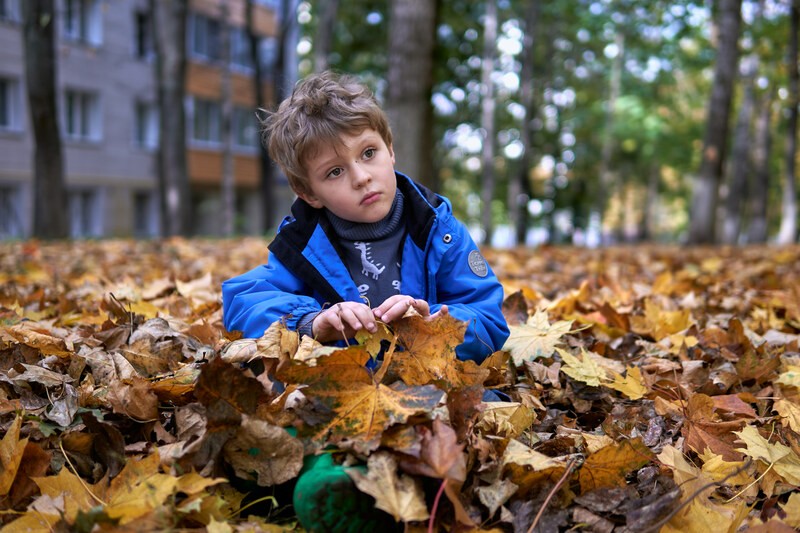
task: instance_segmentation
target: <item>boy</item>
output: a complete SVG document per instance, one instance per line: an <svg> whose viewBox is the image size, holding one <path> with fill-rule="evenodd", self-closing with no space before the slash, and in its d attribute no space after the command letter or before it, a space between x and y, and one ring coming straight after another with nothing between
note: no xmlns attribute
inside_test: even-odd
<svg viewBox="0 0 800 533"><path fill-rule="evenodd" d="M449 201L395 172L391 130L387 118L368 89L354 80L327 72L306 78L267 120L265 131L271 158L282 168L298 198L270 246L269 263L223 283L224 324L229 331L242 330L245 337L260 337L273 322L286 319L287 327L326 343L351 337L359 330L377 331L376 319L390 324L413 306L422 316L433 317L445 311L468 324L464 341L456 350L458 358L479 361L502 347L509 333L501 309L503 289L463 225L453 217Z"/></svg>
<svg viewBox="0 0 800 533"><path fill-rule="evenodd" d="M446 312L468 323L464 341L456 350L457 357L480 362L501 347L510 333L501 311L503 289L463 225L453 217L450 202L395 171L391 132L387 118L368 89L350 78L327 72L306 78L266 121L264 132L271 158L281 167L298 197L271 244L268 263L223 283L223 320L228 331L241 330L246 337L260 337L273 322L284 319L288 328L323 342L343 341L362 329L375 333L378 319L388 324L403 316L410 307L429 319ZM364 508L365 495L357 491L343 467L330 462L330 453L308 460L294 491L295 511L304 528L311 531L372 530L388 515L376 516L369 497Z"/></svg>

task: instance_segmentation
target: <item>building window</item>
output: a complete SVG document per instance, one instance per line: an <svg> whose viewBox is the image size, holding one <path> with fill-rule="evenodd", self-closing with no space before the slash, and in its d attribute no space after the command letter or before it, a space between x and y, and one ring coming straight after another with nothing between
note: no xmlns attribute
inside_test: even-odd
<svg viewBox="0 0 800 533"><path fill-rule="evenodd" d="M244 28L231 28L230 39L231 37L231 64L242 69L250 71L253 67L250 49L250 38Z"/></svg>
<svg viewBox="0 0 800 533"><path fill-rule="evenodd" d="M23 237L23 231L20 204L21 206L21 193L17 187L5 185L0 185L0 239L10 239Z"/></svg>
<svg viewBox="0 0 800 533"><path fill-rule="evenodd" d="M137 191L134 195L134 225L134 236L138 238L152 237L157 235L157 216L155 196L152 192L144 191Z"/></svg>
<svg viewBox="0 0 800 533"><path fill-rule="evenodd" d="M99 100L97 95L86 92L67 90L64 97L64 110L65 118L64 125L66 137L73 140L94 141L101 139Z"/></svg>
<svg viewBox="0 0 800 533"><path fill-rule="evenodd" d="M220 46L220 22L198 14L192 14L190 18L190 34L191 44L190 49L193 56L209 60L217 60L221 59Z"/></svg>
<svg viewBox="0 0 800 533"><path fill-rule="evenodd" d="M98 45L102 43L102 13L99 0L64 0L63 33L66 39L93 45Z"/></svg>
<svg viewBox="0 0 800 533"><path fill-rule="evenodd" d="M192 128L192 140L201 143L219 143L221 139L220 125L221 123L221 111L220 104L217 102L199 99L195 99L193 103Z"/></svg>
<svg viewBox="0 0 800 533"><path fill-rule="evenodd" d="M134 15L134 54L137 59L151 59L155 54L152 21L152 15L146 12L136 12Z"/></svg>
<svg viewBox="0 0 800 533"><path fill-rule="evenodd" d="M258 146L259 139L258 132L258 124L254 110L250 108L235 107L232 120L234 144L239 147L253 148Z"/></svg>
<svg viewBox="0 0 800 533"><path fill-rule="evenodd" d="M0 78L0 131L21 131L23 120L21 115L22 111L20 84L16 80L4 78Z"/></svg>
<svg viewBox="0 0 800 533"><path fill-rule="evenodd" d="M83 238L100 236L99 227L100 213L99 200L97 192L92 190L78 190L69 193L70 236L73 238Z"/></svg>
<svg viewBox="0 0 800 533"><path fill-rule="evenodd" d="M154 149L158 146L159 136L158 111L154 104L146 102L135 102L134 139L135 145L141 148L150 150Z"/></svg>
<svg viewBox="0 0 800 533"><path fill-rule="evenodd" d="M19 0L0 0L0 21L15 22L20 22Z"/></svg>

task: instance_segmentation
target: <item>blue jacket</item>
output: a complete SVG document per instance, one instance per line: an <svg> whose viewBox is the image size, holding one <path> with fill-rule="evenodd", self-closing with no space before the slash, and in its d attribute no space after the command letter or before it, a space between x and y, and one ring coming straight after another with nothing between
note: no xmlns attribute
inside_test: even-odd
<svg viewBox="0 0 800 533"><path fill-rule="evenodd" d="M464 341L456 350L458 358L481 361L502 346L510 333L501 311L503 289L471 238L465 226L453 216L450 202L397 172L398 188L404 195L404 216L407 232L403 246L401 268L402 293L428 301L432 314L446 304L452 316L468 323ZM299 199L292 205L292 215L285 219L271 244L268 263L224 282L222 287L224 325L230 331L241 330L245 337L258 338L276 320L285 320L288 328L295 331L299 319L307 313L320 311L324 304L331 305L341 301L363 301L338 250L339 241L323 212Z"/></svg>

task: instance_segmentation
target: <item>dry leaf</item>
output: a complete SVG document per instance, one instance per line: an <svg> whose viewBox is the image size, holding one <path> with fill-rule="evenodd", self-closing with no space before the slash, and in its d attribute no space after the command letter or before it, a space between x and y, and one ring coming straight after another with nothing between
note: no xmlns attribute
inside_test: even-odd
<svg viewBox="0 0 800 533"><path fill-rule="evenodd" d="M409 476L403 475L398 476L396 461L392 455L384 452L378 452L371 455L367 463L367 474L362 473L354 469L346 470L360 490L374 497L376 501L376 507L390 514L398 521L409 522L426 520L429 516L422 488L419 481Z"/></svg>

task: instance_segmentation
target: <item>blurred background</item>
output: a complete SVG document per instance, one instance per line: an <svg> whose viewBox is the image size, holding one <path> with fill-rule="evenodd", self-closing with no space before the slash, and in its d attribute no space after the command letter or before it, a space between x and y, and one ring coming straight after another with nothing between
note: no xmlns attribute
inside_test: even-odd
<svg viewBox="0 0 800 533"><path fill-rule="evenodd" d="M797 241L798 0L579 0L548 2L541 0L308 0L0 0L0 239L271 235L295 197L261 146L256 114L274 108L300 77L325 68L355 74L372 87L391 119L398 170L446 196L480 242L500 248L518 245L565 244L592 246L650 241L701 244L791 243Z"/></svg>

